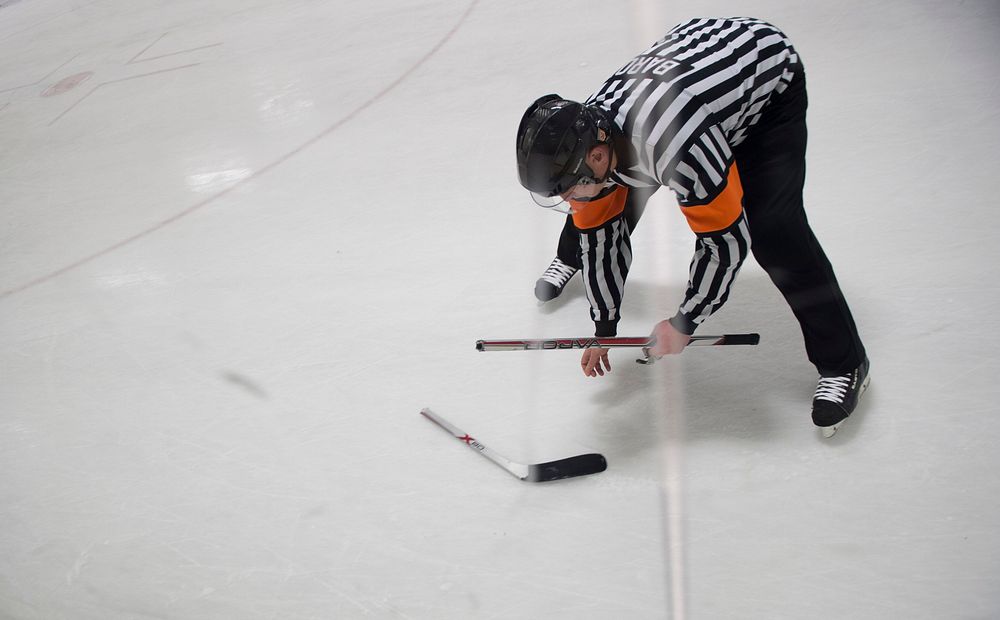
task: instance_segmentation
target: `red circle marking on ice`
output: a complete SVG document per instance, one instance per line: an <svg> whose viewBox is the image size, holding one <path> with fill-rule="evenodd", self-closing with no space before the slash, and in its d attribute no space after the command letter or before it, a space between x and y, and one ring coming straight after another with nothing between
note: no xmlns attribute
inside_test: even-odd
<svg viewBox="0 0 1000 620"><path fill-rule="evenodd" d="M57 82L45 90L41 95L43 97L49 97L68 92L89 79L93 74L93 72L82 72L67 77Z"/></svg>

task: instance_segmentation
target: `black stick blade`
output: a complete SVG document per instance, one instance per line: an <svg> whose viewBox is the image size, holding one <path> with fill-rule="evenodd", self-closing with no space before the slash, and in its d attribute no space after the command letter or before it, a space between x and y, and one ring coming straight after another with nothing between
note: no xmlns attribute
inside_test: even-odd
<svg viewBox="0 0 1000 620"><path fill-rule="evenodd" d="M722 344L727 345L758 345L760 340L760 335L757 333L750 333L748 334L733 334L724 336Z"/></svg>
<svg viewBox="0 0 1000 620"><path fill-rule="evenodd" d="M598 473L607 470L607 462L603 455L595 453L589 453L544 463L530 465L527 480L531 482L543 482Z"/></svg>

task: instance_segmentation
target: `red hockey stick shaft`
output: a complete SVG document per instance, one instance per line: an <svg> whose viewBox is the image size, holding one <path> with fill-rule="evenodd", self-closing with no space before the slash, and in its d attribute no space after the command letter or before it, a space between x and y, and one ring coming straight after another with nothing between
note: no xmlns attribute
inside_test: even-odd
<svg viewBox="0 0 1000 620"><path fill-rule="evenodd" d="M600 348L649 348L655 344L655 340L647 336L642 337L619 337L601 338L595 337L571 338L504 340L478 340L475 347L479 351L553 350ZM692 336L688 346L751 345L757 345L761 337L756 332L746 334L702 335Z"/></svg>

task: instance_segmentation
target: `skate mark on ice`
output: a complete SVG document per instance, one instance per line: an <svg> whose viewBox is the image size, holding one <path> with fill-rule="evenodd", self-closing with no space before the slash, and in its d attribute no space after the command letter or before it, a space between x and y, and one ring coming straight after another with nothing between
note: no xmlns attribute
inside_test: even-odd
<svg viewBox="0 0 1000 620"><path fill-rule="evenodd" d="M231 371L224 371L219 374L225 381L243 390L249 394L261 400L269 400L269 394L257 383L244 375Z"/></svg>

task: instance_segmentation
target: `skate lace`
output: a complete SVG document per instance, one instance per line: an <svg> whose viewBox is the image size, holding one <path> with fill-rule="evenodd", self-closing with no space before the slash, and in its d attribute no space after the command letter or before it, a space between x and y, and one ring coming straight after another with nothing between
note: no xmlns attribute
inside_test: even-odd
<svg viewBox="0 0 1000 620"><path fill-rule="evenodd" d="M814 399L825 400L839 404L843 403L851 381L851 375L831 377L821 377L817 386Z"/></svg>
<svg viewBox="0 0 1000 620"><path fill-rule="evenodd" d="M565 285L568 281L578 270L575 268L567 265L557 258L555 258L543 274L541 278L556 286L561 287Z"/></svg>

